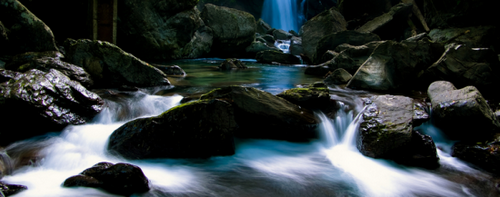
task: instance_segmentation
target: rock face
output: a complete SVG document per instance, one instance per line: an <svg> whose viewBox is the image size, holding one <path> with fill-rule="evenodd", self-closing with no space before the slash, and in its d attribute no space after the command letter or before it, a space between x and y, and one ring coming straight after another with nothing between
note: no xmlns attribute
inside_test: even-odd
<svg viewBox="0 0 500 197"><path fill-rule="evenodd" d="M249 13L234 9L225 7L216 6L212 4L206 4L200 15L206 25L210 27L213 31L213 42L211 51L213 55L226 57L229 56L240 56L244 54L246 48L255 40L256 26L255 18Z"/></svg>
<svg viewBox="0 0 500 197"><path fill-rule="evenodd" d="M199 1L195 0L181 1L177 0L173 1L166 0L152 1L127 0L123 1L119 1L118 8L119 6L118 36L123 42L118 43L120 47L129 52L142 59L178 59L189 55L184 53L184 48L201 49L196 44L203 40L201 34L208 31L199 28L203 27L203 22L194 8ZM199 41L188 46L191 41L197 39ZM202 51L201 53L192 56L203 55Z"/></svg>
<svg viewBox="0 0 500 197"><path fill-rule="evenodd" d="M224 62L223 61L219 67L219 69L224 70L228 70L242 68L247 68L245 64L239 60L235 58L229 58L231 59L226 59Z"/></svg>
<svg viewBox="0 0 500 197"><path fill-rule="evenodd" d="M330 103L330 97L328 88L325 84L319 83L321 84L314 84L304 88L296 88L290 89L276 95L277 96L286 99L286 100L303 107L314 109L319 109L327 107Z"/></svg>
<svg viewBox="0 0 500 197"><path fill-rule="evenodd" d="M91 92L86 89L79 83L71 80L66 76L57 70L51 69L47 72L33 69L24 73L20 73L4 70L0 70L0 81L3 82L0 86L0 108L2 112L0 116L0 121L4 124L15 125L15 129L4 129L1 133L0 144L5 145L21 139L25 139L42 134L48 131L57 131L70 124L76 125L85 123L101 111L104 104L103 100L96 94Z"/></svg>
<svg viewBox="0 0 500 197"><path fill-rule="evenodd" d="M7 0L0 3L0 43L2 43L2 47L0 49L0 54L17 54L27 52L56 51L58 50L55 44L54 37L50 29L39 19L17 0Z"/></svg>
<svg viewBox="0 0 500 197"><path fill-rule="evenodd" d="M239 127L234 136L245 138L253 138L274 139L294 141L303 141L317 137L315 129L317 125L320 121L315 117L312 111L297 106L283 99L266 92L252 88L237 86L231 86L229 87L216 89L202 96L200 99L222 99L230 102L234 109L235 119Z"/></svg>
<svg viewBox="0 0 500 197"><path fill-rule="evenodd" d="M368 22L362 26L356 29L356 31L368 33L374 33L380 36L384 40L399 38L404 30L406 24L410 14L412 12L413 4L408 4L400 3L391 8L390 11L379 16Z"/></svg>
<svg viewBox="0 0 500 197"><path fill-rule="evenodd" d="M137 119L125 124L113 132L109 139L108 150L129 159L164 158L204 158L212 156L230 155L234 154L234 150L233 133L237 127L232 109L227 102L219 100L201 100L194 102L190 102L171 109L156 117Z"/></svg>
<svg viewBox="0 0 500 197"><path fill-rule="evenodd" d="M322 38L318 43L314 57L314 63L321 63L321 58L326 51L330 50L334 50L340 45L346 43L355 46L359 46L374 41L380 41L380 37L375 34L369 33L362 33L355 31L343 31L328 35Z"/></svg>
<svg viewBox="0 0 500 197"><path fill-rule="evenodd" d="M87 187L99 188L114 194L129 196L135 193L143 193L149 191L149 182L139 167L131 164L123 163L114 164L105 162L101 162L85 170L78 175L66 179L62 186L67 187L76 187L80 186Z"/></svg>
<svg viewBox="0 0 500 197"><path fill-rule="evenodd" d="M320 40L327 35L338 32L346 30L347 23L344 18L334 7L328 10L321 13L304 24L301 29L302 41L302 45L304 49L305 54L309 59L314 60L314 56L316 53L316 49Z"/></svg>
<svg viewBox="0 0 500 197"><path fill-rule="evenodd" d="M151 86L168 85L170 84L165 74L156 68L130 54L125 52L116 46L107 42L99 41L92 41L87 39L77 40L68 39L65 43L66 55L66 61L84 68L91 76L97 87L119 87L123 85L136 86Z"/></svg>
<svg viewBox="0 0 500 197"><path fill-rule="evenodd" d="M500 174L500 170L499 166L500 162L500 141L497 137L496 139L490 140L483 142L478 143L478 142L473 143L461 142L456 143L452 148L452 156L459 158L463 160L471 163L496 174Z"/></svg>
<svg viewBox="0 0 500 197"><path fill-rule="evenodd" d="M360 124L359 133L357 140L357 146L361 153L370 157L391 159L397 162L409 165L415 165L427 167L434 167L438 166L438 157L435 149L435 145L430 137L422 135L414 131L412 126L414 111L414 104L413 99L402 96L383 95L379 96L372 96L367 104L369 105L363 113L363 120Z"/></svg>
<svg viewBox="0 0 500 197"><path fill-rule="evenodd" d="M450 138L460 140L468 141L486 139L500 130L500 124L493 112L479 91L474 86L468 86L457 90L452 83L445 81L436 81L430 85L427 92L432 104L432 115L435 120L435 125L441 128Z"/></svg>
<svg viewBox="0 0 500 197"><path fill-rule="evenodd" d="M291 54L287 54L280 51L271 51L267 50L269 51L262 51L257 53L255 59L256 57L257 62L264 63L268 63L270 64L274 62L278 63L289 64L301 64L301 59Z"/></svg>

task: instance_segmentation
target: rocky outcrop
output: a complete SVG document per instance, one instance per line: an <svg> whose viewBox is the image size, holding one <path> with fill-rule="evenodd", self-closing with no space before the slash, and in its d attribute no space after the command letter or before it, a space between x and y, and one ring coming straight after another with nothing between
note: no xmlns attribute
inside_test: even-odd
<svg viewBox="0 0 500 197"><path fill-rule="evenodd" d="M362 33L355 31L343 31L328 35L322 38L318 43L314 56L314 62L318 64L324 62L321 62L323 54L329 50L334 50L340 45L345 43L350 45L357 46L363 45L370 42L375 41L380 41L380 37L375 34L371 33Z"/></svg>
<svg viewBox="0 0 500 197"><path fill-rule="evenodd" d="M98 188L114 194L129 196L136 193L143 193L149 191L149 182L147 178L139 167L131 164L123 163L112 164L107 162L101 162L85 170L78 175L67 178L63 184L64 187L77 187L81 186L86 187Z"/></svg>
<svg viewBox="0 0 500 197"><path fill-rule="evenodd" d="M363 120L360 124L359 133L357 140L357 146L361 153L367 156L375 158L384 158L394 160L397 162L409 165L416 165L430 168L439 166L434 141L428 136L422 135L413 130L413 126L414 104L413 99L402 96L383 95L379 96L372 96L369 101L367 107L363 113Z"/></svg>
<svg viewBox="0 0 500 197"><path fill-rule="evenodd" d="M468 86L461 89L456 89L452 83L445 81L436 81L429 86L427 92L432 104L432 115L435 125L442 129L447 136L453 139L468 141L472 141L480 139L487 139L500 130L500 124L486 101L478 90L473 86Z"/></svg>
<svg viewBox="0 0 500 197"><path fill-rule="evenodd" d="M257 62L264 63L269 63L269 64L273 63L292 64L300 64L302 63L300 58L291 54L280 52L282 51L271 51L267 50L269 51L262 51L257 53L255 59L256 57Z"/></svg>
<svg viewBox="0 0 500 197"><path fill-rule="evenodd" d="M170 84L164 73L149 64L122 50L116 46L110 43L102 41L92 41L87 39L75 40L69 39L65 42L66 56L65 60L70 63L80 66L91 75L96 87L120 87L124 85L133 86L151 86L168 85Z"/></svg>
<svg viewBox="0 0 500 197"><path fill-rule="evenodd" d="M273 139L295 141L305 141L309 139L317 137L315 129L317 125L320 121L315 117L312 111L300 107L272 94L253 88L237 86L231 86L229 87L216 89L202 96L200 99L222 99L228 101L234 108L235 119L239 127L234 136L245 138L254 138Z"/></svg>
<svg viewBox="0 0 500 197"><path fill-rule="evenodd" d="M256 26L255 18L249 13L230 8L218 6L211 4L205 4L204 8L200 15L206 25L210 27L213 31L213 42L211 51L213 55L225 57L230 56L243 56L247 47L255 40Z"/></svg>
<svg viewBox="0 0 500 197"><path fill-rule="evenodd" d="M302 27L300 31L302 36L302 45L304 49L305 54L309 59L314 60L314 56L316 53L316 49L320 40L327 35L337 32L345 31L346 30L347 23L344 18L334 7L328 10L323 12L305 23Z"/></svg>
<svg viewBox="0 0 500 197"><path fill-rule="evenodd" d="M239 69L243 68L247 68L245 64L239 60L235 58L229 58L231 59L227 59L219 65L219 69L224 70Z"/></svg>
<svg viewBox="0 0 500 197"><path fill-rule="evenodd" d="M182 58L192 58L190 59L202 57L209 53L211 49L213 42L213 32L211 28L207 26L201 26L201 27L197 29L193 37L190 42L186 45L184 47L182 50Z"/></svg>
<svg viewBox="0 0 500 197"><path fill-rule="evenodd" d="M327 76L324 80L325 84L330 85L334 85L347 84L352 77L352 75L348 72L340 67L329 74Z"/></svg>
<svg viewBox="0 0 500 197"><path fill-rule="evenodd" d="M87 90L79 83L71 80L66 76L57 70L51 69L47 72L33 69L24 73L20 73L4 70L0 70L0 75L4 82L0 86L0 108L2 112L0 115L0 120L2 124L15 125L9 129L3 129L0 133L0 144L5 145L18 140L25 139L42 134L48 131L58 131L70 124L76 125L85 123L90 120L103 109L104 102L98 95Z"/></svg>
<svg viewBox="0 0 500 197"><path fill-rule="evenodd" d="M312 84L310 86L301 88L295 88L287 90L276 95L277 96L287 100L302 107L306 107L312 109L323 109L327 107L330 103L330 99L329 90L326 85L322 83Z"/></svg>
<svg viewBox="0 0 500 197"><path fill-rule="evenodd" d="M1 20L0 29L0 43L3 43L0 49L0 54L8 54L12 55L27 52L56 51L58 50L55 43L54 37L49 27L48 27L38 18L29 11L26 7L16 0L7 0L0 3L0 22Z"/></svg>
<svg viewBox="0 0 500 197"><path fill-rule="evenodd" d="M400 3L391 8L389 12L383 14L377 17L356 29L356 31L367 33L374 33L380 36L384 40L396 39L400 39L400 37L404 31L406 27L407 21L412 10L413 6L412 4L408 4Z"/></svg>
<svg viewBox="0 0 500 197"><path fill-rule="evenodd" d="M290 54L295 55L304 56L304 49L302 45L302 38L300 37L295 37L295 36L291 38L290 42L290 46L289 48Z"/></svg>
<svg viewBox="0 0 500 197"><path fill-rule="evenodd" d="M483 169L496 174L500 174L500 139L497 137L489 140L477 142L459 142L454 144L452 148L452 156L471 163Z"/></svg>
<svg viewBox="0 0 500 197"><path fill-rule="evenodd" d="M163 158L203 158L214 156L233 155L234 151L233 133L237 127L234 117L233 110L227 102L219 100L202 100L194 102L190 102L171 109L156 117L136 119L125 124L113 132L109 138L108 150L125 158L130 159Z"/></svg>

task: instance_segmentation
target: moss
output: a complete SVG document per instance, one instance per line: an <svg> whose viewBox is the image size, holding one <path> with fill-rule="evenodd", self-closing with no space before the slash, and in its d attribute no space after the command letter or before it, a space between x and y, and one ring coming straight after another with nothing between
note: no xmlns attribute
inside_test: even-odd
<svg viewBox="0 0 500 197"><path fill-rule="evenodd" d="M166 114L172 111L177 110L184 107L197 104L202 103L208 103L208 100L199 100L197 101L189 102L173 107L170 109L164 112L159 116L158 117L164 116Z"/></svg>

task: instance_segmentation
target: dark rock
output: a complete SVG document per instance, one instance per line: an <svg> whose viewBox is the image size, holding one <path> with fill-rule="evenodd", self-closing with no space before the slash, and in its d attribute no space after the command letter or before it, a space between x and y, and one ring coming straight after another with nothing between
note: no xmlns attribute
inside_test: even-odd
<svg viewBox="0 0 500 197"><path fill-rule="evenodd" d="M312 85L308 87L300 88L295 88L287 90L276 95L277 96L283 98L288 101L303 107L314 109L319 109L324 108L330 104L330 100L329 89L325 84L320 84L323 86L315 87Z"/></svg>
<svg viewBox="0 0 500 197"><path fill-rule="evenodd" d="M329 61L333 60L335 58L339 55L339 53L333 50L329 50L327 51L323 54L323 55L321 59L321 62L325 62L326 65Z"/></svg>
<svg viewBox="0 0 500 197"><path fill-rule="evenodd" d="M303 9L305 18L304 20L310 20L310 19L324 11L329 9L337 5L337 0L305 0Z"/></svg>
<svg viewBox="0 0 500 197"><path fill-rule="evenodd" d="M354 74L361 66L370 56L375 49L383 41L376 41L365 44L367 45L354 46L347 44L342 44L338 46L335 50L340 52L339 53L333 54L333 58L322 64L328 66L329 70L333 71L339 68L344 69L351 74ZM327 55L325 52L323 59L327 59L331 55Z"/></svg>
<svg viewBox="0 0 500 197"><path fill-rule="evenodd" d="M3 43L0 49L0 54L8 54L12 55L27 52L56 51L58 50L55 43L54 37L49 27L48 27L39 19L29 11L26 7L16 0L9 0L0 2L0 19L1 23L0 28L0 43Z"/></svg>
<svg viewBox="0 0 500 197"><path fill-rule="evenodd" d="M280 51L261 51L256 54L256 58L257 62L264 63L273 63L273 62L285 64L300 64L302 63L300 58L295 56L291 54L287 54Z"/></svg>
<svg viewBox="0 0 500 197"><path fill-rule="evenodd" d="M123 163L113 164L105 162L97 164L77 175L66 179L62 186L67 187L76 187L81 186L86 187L99 188L114 194L129 196L136 193L143 193L149 191L149 182L139 167L131 164Z"/></svg>
<svg viewBox="0 0 500 197"><path fill-rule="evenodd" d="M302 38L300 37L295 37L295 36L291 38L291 40L289 50L290 50L290 54L295 55L303 55L304 53L304 49L302 45Z"/></svg>
<svg viewBox="0 0 500 197"><path fill-rule="evenodd" d="M28 52L12 56L5 66L5 69L12 70L16 71L20 66L34 60L46 57L54 58L59 59L64 58L64 55L62 54L58 51L45 51L41 52Z"/></svg>
<svg viewBox="0 0 500 197"><path fill-rule="evenodd" d="M421 40L425 38L429 38L428 34L424 32L425 33L421 33L417 35L407 38L405 41L411 42L415 42Z"/></svg>
<svg viewBox="0 0 500 197"><path fill-rule="evenodd" d="M311 138L317 137L315 129L317 125L320 121L314 116L313 112L304 108L300 108L296 105L289 102L284 99L263 91L253 88L237 86L231 86L229 87L216 89L202 96L200 99L223 99L231 103L234 108L235 119L240 128L235 132L235 136L245 138L255 138L274 139L294 141L305 141Z"/></svg>
<svg viewBox="0 0 500 197"><path fill-rule="evenodd" d="M411 140L410 144L399 150L396 151L398 152L389 158L400 164L410 166L414 166L427 168L432 169L438 168L440 166L439 162L439 158L436 151L436 147L434 142L430 136L421 134L417 131L413 131Z"/></svg>
<svg viewBox="0 0 500 197"><path fill-rule="evenodd" d="M231 59L227 59L223 62L221 64L219 67L219 69L224 70L238 69L242 69L247 68L245 64L239 60L235 58L229 58Z"/></svg>
<svg viewBox="0 0 500 197"><path fill-rule="evenodd" d="M347 23L344 18L334 7L328 10L321 13L305 23L301 28L300 33L302 36L302 43L304 50L305 55L310 59L314 61L314 56L316 53L316 49L321 39L326 36L333 33L347 30L346 29Z"/></svg>
<svg viewBox="0 0 500 197"><path fill-rule="evenodd" d="M424 0L422 8L427 22L430 28L463 27L483 25L484 26L488 25L499 26L499 21L489 19L496 17L497 8L495 2L484 0L465 1L447 0L441 0L437 1L431 0Z"/></svg>
<svg viewBox="0 0 500 197"><path fill-rule="evenodd" d="M426 103L427 102L414 100L414 105L413 110L414 108L413 121L413 127L417 127L430 120L430 114L429 116L430 106Z"/></svg>
<svg viewBox="0 0 500 197"><path fill-rule="evenodd" d="M334 85L347 84L352 77L352 75L348 72L345 70L341 68L339 68L335 70L325 78L324 83L330 85Z"/></svg>
<svg viewBox="0 0 500 197"><path fill-rule="evenodd" d="M396 2L393 0L372 0L368 1L364 0L350 0L346 1L340 1L338 6L339 10L345 18L345 20L349 22L349 30L355 29L376 17L388 12L391 8Z"/></svg>
<svg viewBox="0 0 500 197"><path fill-rule="evenodd" d="M212 156L230 155L234 154L234 150L233 133L237 127L232 109L228 103L220 100L202 100L186 103L171 109L156 117L138 119L128 122L113 132L109 139L108 150L129 159L164 158L204 158Z"/></svg>
<svg viewBox="0 0 500 197"><path fill-rule="evenodd" d="M18 140L25 139L42 134L48 131L58 131L70 124L83 124L92 119L98 113L102 110L104 102L98 95L87 90L79 83L71 80L59 71L52 69L47 72L33 69L24 73L19 73L15 74L4 70L0 70L1 74L6 73L10 79L0 85L0 108L3 112L0 116L0 122L3 124L15 125L15 129L4 129L1 133L0 144L4 145Z"/></svg>
<svg viewBox="0 0 500 197"><path fill-rule="evenodd" d="M488 171L496 174L500 174L500 139L497 137L486 141L476 142L459 142L454 144L452 148L452 156L471 163Z"/></svg>
<svg viewBox="0 0 500 197"><path fill-rule="evenodd" d="M167 75L171 75L184 76L186 75L185 71L180 67L176 65L170 66L159 65L155 65L156 69L157 68Z"/></svg>
<svg viewBox="0 0 500 197"><path fill-rule="evenodd" d="M260 18L259 18L258 22L257 20L256 32L261 34L265 34L270 30L272 29L270 25Z"/></svg>
<svg viewBox="0 0 500 197"><path fill-rule="evenodd" d="M84 68L91 76L94 82L96 87L119 87L123 85L136 86L150 86L169 85L169 82L164 73L158 69L141 60L130 54L125 52L116 46L110 43L101 41L92 41L87 39L77 40L68 39L65 43L66 55L66 61Z"/></svg>
<svg viewBox="0 0 500 197"><path fill-rule="evenodd" d="M445 81L436 81L430 85L427 92L432 104L432 116L436 125L449 137L453 139L468 141L488 138L500 129L500 123L487 103L478 90L473 86L468 86L457 90L452 83Z"/></svg>
<svg viewBox="0 0 500 197"><path fill-rule="evenodd" d="M249 13L234 9L220 6L216 6L212 4L206 4L200 15L206 25L210 27L213 31L213 43L211 51L213 55L226 56L240 56L245 53L245 49L255 40L256 26L255 18Z"/></svg>
<svg viewBox="0 0 500 197"><path fill-rule="evenodd" d="M316 65L314 66L308 66L305 70L305 74L312 75L321 76L325 76L330 70L330 68L328 66L324 65Z"/></svg>
<svg viewBox="0 0 500 197"><path fill-rule="evenodd" d="M355 31L343 31L331 34L324 37L319 41L315 52L313 61L316 63L322 63L320 61L323 54L328 50L335 50L337 46L345 43L356 46L363 45L370 42L375 41L380 41L380 37L375 34L371 33L362 33Z"/></svg>
<svg viewBox="0 0 500 197"><path fill-rule="evenodd" d="M18 193L28 189L27 186L22 185L6 184L7 183L0 182L0 195L1 197L3 193L4 196L9 196L14 195Z"/></svg>
<svg viewBox="0 0 500 197"><path fill-rule="evenodd" d="M257 53L264 51L274 51L281 52L281 50L277 48L273 45L269 45L265 42L254 41L251 45L246 48L246 52L252 57L255 57Z"/></svg>
<svg viewBox="0 0 500 197"><path fill-rule="evenodd" d="M477 27L451 28L443 29L433 29L429 32L429 36L433 41L446 44L451 43L458 43L463 44L471 48L490 48L493 46L498 46L500 40L498 34L498 28L494 26L479 26Z"/></svg>
<svg viewBox="0 0 500 197"><path fill-rule="evenodd" d="M400 36L406 27L407 21L409 18L409 16L412 12L413 5L409 4L399 3L390 9L390 11L379 16L368 22L362 26L356 29L356 31L368 33L374 33L380 36L382 40L386 40L395 39L401 40Z"/></svg>
<svg viewBox="0 0 500 197"><path fill-rule="evenodd" d="M289 40L291 39L293 35L292 34L280 29L277 29L273 31L273 35L275 39L284 40Z"/></svg>
<svg viewBox="0 0 500 197"><path fill-rule="evenodd" d="M197 29L193 37L190 42L186 45L184 47L182 50L182 58L190 58L192 59L202 57L210 52L213 42L213 32L211 28L204 25Z"/></svg>
<svg viewBox="0 0 500 197"><path fill-rule="evenodd" d="M266 34L264 35L262 35L262 37L266 42L266 43L270 44L274 44L275 43L275 39L272 35Z"/></svg>

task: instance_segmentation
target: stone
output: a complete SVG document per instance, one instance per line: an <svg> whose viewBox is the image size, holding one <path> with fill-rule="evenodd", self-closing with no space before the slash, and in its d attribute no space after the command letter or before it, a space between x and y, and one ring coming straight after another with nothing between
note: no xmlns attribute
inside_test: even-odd
<svg viewBox="0 0 500 197"><path fill-rule="evenodd" d="M290 40L293 36L292 34L280 29L277 29L273 31L273 35L275 39L282 40Z"/></svg>
<svg viewBox="0 0 500 197"><path fill-rule="evenodd" d="M295 55L303 56L304 54L304 49L302 45L302 39L303 38L294 36L294 37L291 38L290 46L289 48L290 54Z"/></svg>
<svg viewBox="0 0 500 197"><path fill-rule="evenodd" d="M219 69L224 70L238 69L242 69L247 68L245 64L239 60L235 58L229 58L231 59L227 59L223 62L221 64L219 67Z"/></svg>
<svg viewBox="0 0 500 197"><path fill-rule="evenodd" d="M349 23L349 30L355 29L360 26L364 24L370 20L376 17L388 12L395 3L393 0L369 0L371 1L363 0L351 0L345 1L339 1L338 9L341 13Z"/></svg>
<svg viewBox="0 0 500 197"><path fill-rule="evenodd" d="M399 3L391 8L390 11L379 16L368 22L355 30L359 32L370 33L374 33L380 36L382 40L400 39L399 37L406 27L407 21L409 19L409 15L412 13L413 5L409 4Z"/></svg>
<svg viewBox="0 0 500 197"><path fill-rule="evenodd" d="M423 13L425 13L425 17L428 24L431 29L435 28L454 27L463 28L461 27L476 26L498 26L499 22L495 20L490 20L491 18L496 16L496 10L497 10L495 2L484 0L467 1L445 0L436 1L430 0L423 0Z"/></svg>
<svg viewBox="0 0 500 197"><path fill-rule="evenodd" d="M115 45L104 41L93 41L86 39L77 40L69 39L65 41L66 56L65 60L70 63L81 67L90 74L95 85L95 87L104 88L108 88L119 87L123 85L145 87L152 86L169 85L170 83L163 72L151 65L124 51Z"/></svg>
<svg viewBox="0 0 500 197"><path fill-rule="evenodd" d="M435 121L434 124L442 130L449 138L459 140L469 141L487 139L500 130L500 123L482 95L474 86L468 86L461 89L456 89L454 85L447 81L436 81L431 84L428 89L427 92L432 104L432 116Z"/></svg>
<svg viewBox="0 0 500 197"><path fill-rule="evenodd" d="M209 53L211 49L213 42L213 32L211 28L203 25L197 29L193 37L190 42L186 45L184 47L182 50L182 58L186 58L193 59L197 58L202 57Z"/></svg>
<svg viewBox="0 0 500 197"><path fill-rule="evenodd" d="M348 72L345 70L341 68L339 68L335 70L324 79L325 84L330 85L336 85L347 84L352 77L352 75Z"/></svg>
<svg viewBox="0 0 500 197"><path fill-rule="evenodd" d="M312 75L321 76L325 76L330 70L330 68L328 66L324 65L314 65L312 66L307 66L305 70L305 74Z"/></svg>
<svg viewBox="0 0 500 197"><path fill-rule="evenodd" d="M272 29L270 25L260 18L259 18L258 22L257 20L256 32L260 34L265 34L270 30Z"/></svg>
<svg viewBox="0 0 500 197"><path fill-rule="evenodd" d="M325 10L327 10L337 5L337 0L307 0L303 1L303 3L304 7L303 10L305 18L305 20L309 20L315 16L319 14Z"/></svg>
<svg viewBox="0 0 500 197"><path fill-rule="evenodd" d="M26 52L58 51L56 46L53 34L49 27L33 14L23 5L19 1L10 0L0 2L0 43L3 43L0 49L0 54L6 54L13 55Z"/></svg>
<svg viewBox="0 0 500 197"><path fill-rule="evenodd" d="M314 60L314 56L316 53L316 49L321 39L326 36L330 34L347 30L347 23L344 18L334 7L321 13L305 23L301 28L300 33L302 36L302 45L304 49L305 54L309 59Z"/></svg>
<svg viewBox="0 0 500 197"><path fill-rule="evenodd" d="M246 48L246 51L248 55L255 58L256 54L263 51L272 51L281 52L281 50L277 48L273 45L268 45L266 42L254 41L251 45Z"/></svg>
<svg viewBox="0 0 500 197"><path fill-rule="evenodd" d="M484 48L499 47L500 38L498 36L498 28L495 26L471 26L473 27L454 28L432 29L428 35L432 41L441 43L445 44L452 43L459 43L471 48Z"/></svg>
<svg viewBox="0 0 500 197"><path fill-rule="evenodd" d="M149 118L141 118L129 122L114 131L109 138L108 150L112 153L116 154L128 159L170 158L205 158L213 156L222 156L234 154L233 132L238 128L234 118L233 110L227 102L219 100L201 100L199 101L189 102L173 108L157 116Z"/></svg>
<svg viewBox="0 0 500 197"><path fill-rule="evenodd" d="M375 41L365 44L367 45L354 46L347 44L342 44L337 47L334 51L340 51L336 54L330 55L326 53L323 55L323 59L326 60L331 56L334 56L329 60L321 65L328 65L329 71L333 71L339 68L344 69L351 74L354 74L369 57L379 44L384 42L382 41Z"/></svg>
<svg viewBox="0 0 500 197"><path fill-rule="evenodd" d="M43 134L48 131L59 131L68 125L76 125L83 124L90 120L102 110L104 102L97 94L89 91L79 83L72 80L57 70L51 69L47 72L33 69L24 73L17 73L10 71L0 70L0 75L9 79L0 85L0 108L3 113L0 114L0 123L16 126L9 129L5 129L0 132L0 144L5 145L20 140Z"/></svg>
<svg viewBox="0 0 500 197"><path fill-rule="evenodd" d="M300 64L302 63L300 58L295 56L291 54L284 53L280 51L271 51L267 50L269 51L262 51L257 53L255 59L256 57L257 62L264 63L269 63L269 64L273 63L292 64Z"/></svg>
<svg viewBox="0 0 500 197"><path fill-rule="evenodd" d="M1 182L0 183L0 196L11 196L28 189L28 187L23 185L8 184Z"/></svg>
<svg viewBox="0 0 500 197"><path fill-rule="evenodd" d="M298 105L302 107L313 109L319 109L326 108L330 104L330 100L329 89L324 83L315 88L312 84L308 87L299 88L295 88L287 90L276 95L277 96L285 99L290 102Z"/></svg>
<svg viewBox="0 0 500 197"><path fill-rule="evenodd" d="M497 175L500 174L500 170L499 166L500 162L500 140L497 136L496 138L490 138L490 139L477 142L459 142L455 143L452 147L452 151L451 155L460 159L471 163L485 170L493 173Z"/></svg>
<svg viewBox="0 0 500 197"><path fill-rule="evenodd" d="M294 141L307 141L310 139L317 138L317 134L315 130L319 121L312 111L305 108L301 108L294 104L284 99L254 88L237 86L228 87L215 89L206 94L202 95L200 99L222 99L227 101L233 106L234 110L235 120L239 127L235 133L235 137L246 138L251 138L270 139Z"/></svg>
<svg viewBox="0 0 500 197"><path fill-rule="evenodd" d="M185 71L180 67L177 65L168 66L162 65L156 65L154 66L163 72L167 75L184 76L186 75Z"/></svg>

